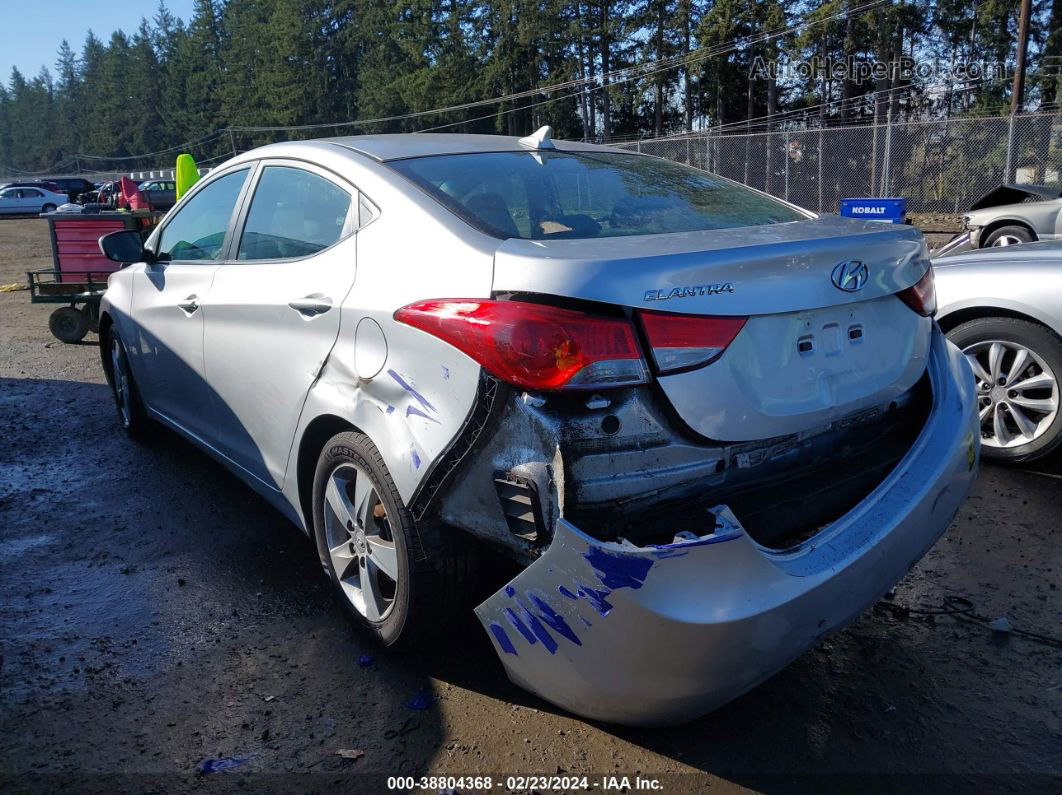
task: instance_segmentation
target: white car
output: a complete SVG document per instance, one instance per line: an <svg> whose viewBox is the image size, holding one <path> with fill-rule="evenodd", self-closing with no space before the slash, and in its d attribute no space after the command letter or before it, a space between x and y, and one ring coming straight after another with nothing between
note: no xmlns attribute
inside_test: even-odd
<svg viewBox="0 0 1062 795"><path fill-rule="evenodd" d="M925 244L915 228L815 215L725 179L662 159L589 144L551 141L547 129L526 138L465 135L385 135L275 144L241 154L215 169L178 202L144 243L134 230L103 237L103 253L130 266L112 275L101 306L100 346L123 428L136 435L155 421L174 429L230 467L314 540L326 576L353 622L383 644L424 642L447 625L476 581L477 548L487 543L522 564L522 571L475 610L513 681L570 710L596 719L633 724L673 723L703 713L750 689L827 633L845 625L891 588L943 533L975 480L980 435L971 367L934 324L933 277Z"/></svg>
<svg viewBox="0 0 1062 795"><path fill-rule="evenodd" d="M12 187L0 189L0 214L31 214L51 212L69 201L68 197L64 194L56 193L41 188L31 187Z"/></svg>

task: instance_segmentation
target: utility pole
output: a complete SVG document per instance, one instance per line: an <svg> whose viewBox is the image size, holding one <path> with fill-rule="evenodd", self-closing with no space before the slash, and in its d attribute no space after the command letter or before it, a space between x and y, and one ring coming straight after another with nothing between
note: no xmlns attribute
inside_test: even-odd
<svg viewBox="0 0 1062 795"><path fill-rule="evenodd" d="M1012 95L1011 114L1020 113L1023 109L1023 99L1026 70L1026 58L1031 10L1031 0L1022 0L1020 8L1019 28Z"/></svg>
<svg viewBox="0 0 1062 795"><path fill-rule="evenodd" d="M1004 183L1012 181L1016 165L1017 148L1015 138L1015 116L1022 111L1026 66L1026 53L1028 41L1029 23L1031 12L1031 0L1022 0L1020 8L1019 26L1014 78L1013 82L1011 108L1008 130L1007 152L1004 179Z"/></svg>

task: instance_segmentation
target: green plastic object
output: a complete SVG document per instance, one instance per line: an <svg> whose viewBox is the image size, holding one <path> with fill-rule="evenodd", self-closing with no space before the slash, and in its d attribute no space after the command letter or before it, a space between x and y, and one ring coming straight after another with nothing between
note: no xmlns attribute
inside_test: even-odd
<svg viewBox="0 0 1062 795"><path fill-rule="evenodd" d="M177 157L175 173L176 191L176 199L180 199L199 179L198 169L194 160L190 154L182 153Z"/></svg>

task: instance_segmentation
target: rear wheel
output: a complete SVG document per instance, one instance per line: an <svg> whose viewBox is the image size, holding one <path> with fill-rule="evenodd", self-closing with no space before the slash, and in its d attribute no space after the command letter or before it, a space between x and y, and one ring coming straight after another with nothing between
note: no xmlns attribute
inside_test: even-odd
<svg viewBox="0 0 1062 795"><path fill-rule="evenodd" d="M406 509L376 446L365 435L351 431L337 434L325 446L319 458L313 486L313 520L315 537L322 565L349 619L384 645L415 643L437 635L451 620L463 602L474 551L467 539L444 527L422 523L419 527Z"/></svg>
<svg viewBox="0 0 1062 795"><path fill-rule="evenodd" d="M1016 245L1033 241L1035 237L1030 230L1023 226L1017 225L1008 225L995 230L988 235L983 247L998 247L1012 245Z"/></svg>
<svg viewBox="0 0 1062 795"><path fill-rule="evenodd" d="M973 320L956 327L947 336L964 352L974 372L981 425L983 454L987 459L1013 463L1028 461L1048 454L1062 444L1062 414L1060 410L1060 379L1062 375L1062 339L1045 327L1024 320L997 317Z"/></svg>
<svg viewBox="0 0 1062 795"><path fill-rule="evenodd" d="M86 335L90 328L89 316L80 310L73 307L60 307L53 312L49 319L49 328L52 334L62 342L72 344L81 341Z"/></svg>
<svg viewBox="0 0 1062 795"><path fill-rule="evenodd" d="M55 205L50 203L42 206L41 213L49 213L53 212L57 209Z"/></svg>

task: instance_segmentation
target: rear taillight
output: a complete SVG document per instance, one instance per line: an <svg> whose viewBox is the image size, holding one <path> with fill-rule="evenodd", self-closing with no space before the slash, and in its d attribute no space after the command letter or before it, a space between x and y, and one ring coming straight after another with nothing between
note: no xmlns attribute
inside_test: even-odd
<svg viewBox="0 0 1062 795"><path fill-rule="evenodd" d="M642 311L640 316L658 372L662 374L704 366L718 358L735 338L747 321L748 317L716 317L683 315Z"/></svg>
<svg viewBox="0 0 1062 795"><path fill-rule="evenodd" d="M646 383L648 374L630 321L529 303L467 299L444 299L418 302L396 310L395 319L440 338L467 354L499 379L523 388L538 390L585 389Z"/></svg>
<svg viewBox="0 0 1062 795"><path fill-rule="evenodd" d="M924 275L916 284L897 293L897 297L915 312L926 317L931 317L935 314L937 307L933 271L931 265Z"/></svg>

